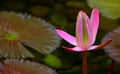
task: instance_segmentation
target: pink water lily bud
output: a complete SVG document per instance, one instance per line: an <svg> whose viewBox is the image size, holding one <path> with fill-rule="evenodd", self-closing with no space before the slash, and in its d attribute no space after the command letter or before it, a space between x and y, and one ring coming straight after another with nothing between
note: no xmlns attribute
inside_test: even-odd
<svg viewBox="0 0 120 74"><path fill-rule="evenodd" d="M78 13L76 24L76 37L73 36L67 33L62 30L56 29L56 32L58 35L69 43L75 46L74 48L70 48L63 46L63 48L70 50L79 52L83 51L96 49L101 48L109 43L111 40L106 41L100 45L93 45L93 44L95 41L98 29L99 23L99 10L96 8L95 7L92 11L90 18L89 18L85 12L81 11Z"/></svg>

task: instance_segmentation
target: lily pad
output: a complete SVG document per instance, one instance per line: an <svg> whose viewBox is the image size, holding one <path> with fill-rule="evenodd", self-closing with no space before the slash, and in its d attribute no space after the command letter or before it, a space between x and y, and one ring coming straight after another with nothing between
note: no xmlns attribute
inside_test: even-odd
<svg viewBox="0 0 120 74"><path fill-rule="evenodd" d="M104 47L105 52L114 60L118 62L120 62L120 28L118 28L114 30L105 35L105 37L101 40L104 41L105 41L109 39L112 39L112 42L108 44L108 45Z"/></svg>
<svg viewBox="0 0 120 74"><path fill-rule="evenodd" d="M43 60L46 64L54 68L60 68L62 66L62 62L61 62L60 58L59 58L56 56L52 54L49 54L46 56L45 57Z"/></svg>
<svg viewBox="0 0 120 74"><path fill-rule="evenodd" d="M29 61L20 60L16 59L8 59L4 61L4 64L1 63L0 66L0 74L58 74L55 72L56 71L44 65L37 63Z"/></svg>
<svg viewBox="0 0 120 74"><path fill-rule="evenodd" d="M69 1L65 4L69 7L73 7L78 8L85 6L83 2L77 1Z"/></svg>
<svg viewBox="0 0 120 74"><path fill-rule="evenodd" d="M45 6L35 5L37 6L33 6L28 9L32 15L33 15L37 16L42 17L46 15L50 12L50 8Z"/></svg>
<svg viewBox="0 0 120 74"><path fill-rule="evenodd" d="M50 17L50 20L54 23L57 28L61 29L65 29L66 26L68 22L66 18L64 18L66 17L60 14L56 13L54 15L53 13Z"/></svg>
<svg viewBox="0 0 120 74"><path fill-rule="evenodd" d="M108 32L118 27L119 27L119 23L115 20L108 19L104 17L101 17L100 20L99 30L101 31Z"/></svg>
<svg viewBox="0 0 120 74"><path fill-rule="evenodd" d="M53 26L49 23L44 20L43 20L39 18L37 18L27 14L18 13L20 14L18 14L14 12L0 12L0 36L1 34L0 39L0 56L3 57L9 58L7 57L14 58L20 58L33 57L33 56L27 48L23 46L25 45L29 47L34 49L34 50L43 54L48 54L54 50L55 50L58 45L59 47L60 39L57 35L54 30L55 30L55 27Z"/></svg>
<svg viewBox="0 0 120 74"><path fill-rule="evenodd" d="M99 8L101 14L106 17L112 19L118 19L120 16L120 10L119 12L120 6L120 0L87 0L88 5L92 8L96 8L95 7Z"/></svg>

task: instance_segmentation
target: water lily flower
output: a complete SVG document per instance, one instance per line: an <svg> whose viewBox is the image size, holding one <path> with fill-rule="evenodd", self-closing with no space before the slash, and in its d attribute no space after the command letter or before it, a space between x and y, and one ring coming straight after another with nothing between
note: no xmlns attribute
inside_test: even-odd
<svg viewBox="0 0 120 74"><path fill-rule="evenodd" d="M76 37L73 36L67 33L62 30L56 29L56 32L58 35L69 43L75 46L76 47L70 48L63 46L63 48L74 51L79 52L88 50L92 50L101 48L109 43L111 40L108 40L99 45L93 45L93 44L95 41L98 29L99 23L99 12L97 8L94 8L92 11L90 19L89 18L85 12L81 11L78 13L76 24Z"/></svg>

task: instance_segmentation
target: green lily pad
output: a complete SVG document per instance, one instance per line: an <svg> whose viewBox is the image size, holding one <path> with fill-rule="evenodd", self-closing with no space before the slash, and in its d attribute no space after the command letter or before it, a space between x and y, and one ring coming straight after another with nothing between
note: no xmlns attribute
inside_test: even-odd
<svg viewBox="0 0 120 74"><path fill-rule="evenodd" d="M46 56L43 60L46 64L52 67L56 68L60 68L62 66L62 62L61 62L60 58L57 57L57 56L50 54Z"/></svg>
<svg viewBox="0 0 120 74"><path fill-rule="evenodd" d="M99 8L101 14L106 17L112 19L118 19L120 16L120 10L119 12L120 6L120 0L87 0L88 5L92 8L96 8L95 7Z"/></svg>
<svg viewBox="0 0 120 74"><path fill-rule="evenodd" d="M101 31L108 32L118 27L119 27L119 23L115 20L108 19L104 17L101 17L100 20L99 30Z"/></svg>
<svg viewBox="0 0 120 74"><path fill-rule="evenodd" d="M45 6L35 5L37 6L33 6L29 8L30 13L36 16L42 17L46 15L50 12L50 8Z"/></svg>
<svg viewBox="0 0 120 74"><path fill-rule="evenodd" d="M53 23L54 24L55 24L57 28L64 29L65 29L65 27L67 24L68 23L66 18L64 18L66 17L60 14L56 13L54 15L53 13L50 17L50 19Z"/></svg>
<svg viewBox="0 0 120 74"><path fill-rule="evenodd" d="M66 4L67 6L72 7L76 7L77 8L85 6L86 5L82 2L78 1L68 1Z"/></svg>

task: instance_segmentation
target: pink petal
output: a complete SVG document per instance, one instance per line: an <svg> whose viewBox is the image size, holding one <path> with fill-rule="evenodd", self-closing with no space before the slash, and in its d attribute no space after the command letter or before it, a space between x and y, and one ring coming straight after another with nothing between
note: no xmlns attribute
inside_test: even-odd
<svg viewBox="0 0 120 74"><path fill-rule="evenodd" d="M103 42L99 45L97 45L99 46L94 49L100 49L104 47L109 44L112 40L113 39L109 39Z"/></svg>
<svg viewBox="0 0 120 74"><path fill-rule="evenodd" d="M93 34L93 37L92 44L95 42L96 36L98 30L99 22L99 12L97 8L94 8L92 11L90 21Z"/></svg>
<svg viewBox="0 0 120 74"><path fill-rule="evenodd" d="M108 40L103 42L99 45L92 46L87 49L88 50L95 50L100 49L104 47L109 44L109 43L113 40L109 39Z"/></svg>
<svg viewBox="0 0 120 74"><path fill-rule="evenodd" d="M97 48L99 46L97 45L93 46L92 46L87 49L88 50L93 50Z"/></svg>
<svg viewBox="0 0 120 74"><path fill-rule="evenodd" d="M85 51L85 50L79 47L70 48L63 46L61 47L63 48L70 51L79 52Z"/></svg>
<svg viewBox="0 0 120 74"><path fill-rule="evenodd" d="M80 11L77 18L76 25L76 36L77 42L79 46L79 47L84 48L86 48L90 46L91 44L92 34L90 33L92 33L90 25L88 16L86 15L87 14L82 11Z"/></svg>
<svg viewBox="0 0 120 74"><path fill-rule="evenodd" d="M75 46L77 46L76 39L76 38L69 34L61 30L57 29L58 30L55 30L58 35L65 40L71 44Z"/></svg>

